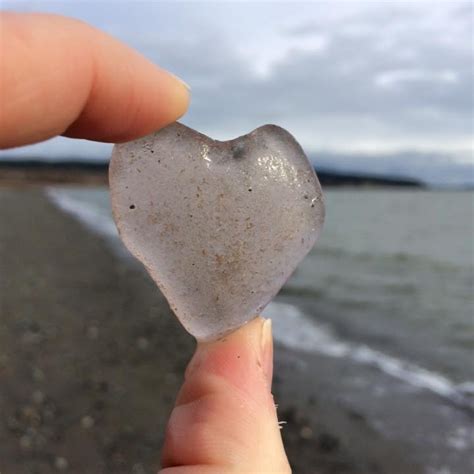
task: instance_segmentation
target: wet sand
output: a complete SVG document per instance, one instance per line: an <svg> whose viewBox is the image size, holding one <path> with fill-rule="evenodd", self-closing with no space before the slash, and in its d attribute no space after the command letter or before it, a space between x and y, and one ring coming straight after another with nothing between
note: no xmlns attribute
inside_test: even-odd
<svg viewBox="0 0 474 474"><path fill-rule="evenodd" d="M158 470L164 428L182 379L182 374L194 348L194 341L177 323L163 297L143 270L117 257L107 243L51 204L39 190L11 190L0 190L0 473L5 474L39 474L59 472L96 474L153 473ZM281 420L287 421L282 432L294 474L363 473L416 474L420 470L407 459L403 447L380 438L359 414L345 410L334 401L318 398L314 383L320 371L330 371L322 358L320 366L309 359L310 373L299 370L305 357L276 345L274 392Z"/></svg>

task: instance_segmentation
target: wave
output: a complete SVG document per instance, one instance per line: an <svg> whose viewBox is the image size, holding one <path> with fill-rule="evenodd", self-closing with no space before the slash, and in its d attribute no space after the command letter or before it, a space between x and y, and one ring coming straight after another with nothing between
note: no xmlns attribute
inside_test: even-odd
<svg viewBox="0 0 474 474"><path fill-rule="evenodd" d="M324 296L324 291L319 288L310 287L304 286L295 286L287 284L280 289L279 295L289 296L304 297L312 298L316 299L320 298Z"/></svg>
<svg viewBox="0 0 474 474"><path fill-rule="evenodd" d="M328 292L317 286L312 287L310 286L297 285L292 282L284 285L281 289L279 293L280 296L285 296L303 298L309 298L315 300L321 299L328 295ZM378 287L382 286L385 291L390 291L391 294L406 295L411 295L416 294L419 290L415 284L402 282L380 282L380 278ZM335 285L343 285L347 288L357 289L359 287L351 285L351 281L349 280L344 275L340 278L336 277L330 277L330 284ZM340 302L346 301L353 307L359 307L363 308L371 305L373 302L358 298L358 299L353 298L346 300L341 298Z"/></svg>
<svg viewBox="0 0 474 474"><path fill-rule="evenodd" d="M417 388L427 390L474 414L474 402L470 397L474 392L474 382L468 381L461 384L457 384L437 372L431 371L410 362L402 360L379 351L362 344L355 344L341 339L337 337L330 326L316 323L308 318L296 307L287 303L271 302L264 311L263 316L272 318L275 339L287 347L295 350L313 353L319 353L328 357L349 359L356 363L374 367L386 374Z"/></svg>
<svg viewBox="0 0 474 474"><path fill-rule="evenodd" d="M428 266L438 271L444 271L448 272L457 271L469 267L472 262L468 262L464 265L460 263L456 263L435 259L428 256L413 254L405 252L385 252L374 253L351 251L343 248L317 245L311 252L310 255L315 256L321 255L338 258L350 258L350 259L364 262L379 261L382 259L388 263L399 264L407 264L421 266Z"/></svg>
<svg viewBox="0 0 474 474"><path fill-rule="evenodd" d="M87 226L87 227L105 237L112 238L118 238L118 232L109 212L94 204L85 202L70 195L70 191L59 188L50 187L46 189L46 195L56 206L67 213L72 215Z"/></svg>

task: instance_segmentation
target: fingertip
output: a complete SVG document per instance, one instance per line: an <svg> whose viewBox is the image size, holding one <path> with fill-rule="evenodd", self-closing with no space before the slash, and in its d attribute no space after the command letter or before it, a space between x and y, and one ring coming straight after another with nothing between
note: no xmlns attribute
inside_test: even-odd
<svg viewBox="0 0 474 474"><path fill-rule="evenodd" d="M92 104L85 108L79 116L62 135L72 138L83 138L112 143L120 143L139 138L162 128L176 121L186 113L190 102L190 93L184 82L169 72L149 63L149 65L131 78L130 87L124 88L121 94L115 97L115 102L108 104L108 111L104 110L100 103L98 107Z"/></svg>
<svg viewBox="0 0 474 474"><path fill-rule="evenodd" d="M139 92L129 92L132 98L130 102L128 120L123 121L123 131L119 130L121 126L117 124L113 135L106 139L110 142L123 142L143 136L158 130L176 121L186 113L190 103L190 87L176 75L155 65L142 57L149 67L143 66L143 71L134 77L134 87Z"/></svg>
<svg viewBox="0 0 474 474"><path fill-rule="evenodd" d="M172 73L161 68L139 53L129 48L110 37L103 35L100 42L101 50L95 53L97 66L94 82L88 102L74 122L69 126L64 135L73 138L85 138L115 143L135 139L160 129L174 122L186 113L190 102L190 89L182 80Z"/></svg>
<svg viewBox="0 0 474 474"><path fill-rule="evenodd" d="M261 318L256 318L238 330L216 341L200 343L186 373L185 380L169 422L163 453L163 467L198 465L219 465L223 468L240 469L252 467L257 472L290 472L283 448L274 401L270 389L271 368L267 367L266 359L272 360L271 323ZM182 474L179 467L177 473Z"/></svg>
<svg viewBox="0 0 474 474"><path fill-rule="evenodd" d="M195 354L186 371L186 378L195 377L202 373L209 374L221 377L234 386L239 390L248 390L252 396L270 392L271 385L273 353L272 347L271 324L261 317L257 317L235 331L215 341L199 343Z"/></svg>

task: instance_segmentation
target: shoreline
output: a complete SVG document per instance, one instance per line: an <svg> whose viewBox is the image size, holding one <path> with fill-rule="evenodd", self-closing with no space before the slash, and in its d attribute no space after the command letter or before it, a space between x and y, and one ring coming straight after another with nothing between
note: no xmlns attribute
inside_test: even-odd
<svg viewBox="0 0 474 474"><path fill-rule="evenodd" d="M7 441L0 446L0 471L17 474L36 468L38 473L49 472L60 457L66 459L71 473L130 472L138 464L144 473L156 471L165 422L180 384L184 368L191 355L195 341L180 327L165 301L144 271L114 255L104 240L52 205L40 191L1 191L2 222L10 222L0 230L0 264L10 277L1 283L0 362L0 412L7 414L0 424L0 438ZM285 445L295 474L363 473L416 474L422 470L407 458L407 449L402 444L384 439L368 422L364 415L347 407L339 400L332 400L325 387L332 377L334 362L323 357L298 353L276 343L274 395L279 405L280 418L288 423L282 428Z"/></svg>
<svg viewBox="0 0 474 474"><path fill-rule="evenodd" d="M53 162L34 160L9 160L5 157L0 163L0 186L41 186L58 184L75 185L108 185L108 162L59 161ZM333 188L347 187L364 188L388 188L414 190L427 190L431 187L417 180L406 177L396 177L336 171L325 168L317 168L317 175L322 186Z"/></svg>

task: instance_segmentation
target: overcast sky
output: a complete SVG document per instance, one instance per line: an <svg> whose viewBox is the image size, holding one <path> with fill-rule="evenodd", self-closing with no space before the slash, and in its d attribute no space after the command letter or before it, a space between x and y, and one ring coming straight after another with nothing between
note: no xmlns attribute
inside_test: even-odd
<svg viewBox="0 0 474 474"><path fill-rule="evenodd" d="M473 106L473 10L471 1L389 1L271 2L235 2L85 1L23 2L18 0L3 2L9 9L57 12L86 20L138 49L155 62L182 77L192 88L192 106L182 122L216 138L225 139L241 135L264 123L275 123L290 130L318 164L318 155L325 165L330 161L336 166L405 173L430 165L430 159L455 173L466 174L468 162L472 164ZM107 156L111 146L64 139L58 139L15 152L47 156L81 155L90 158Z"/></svg>

